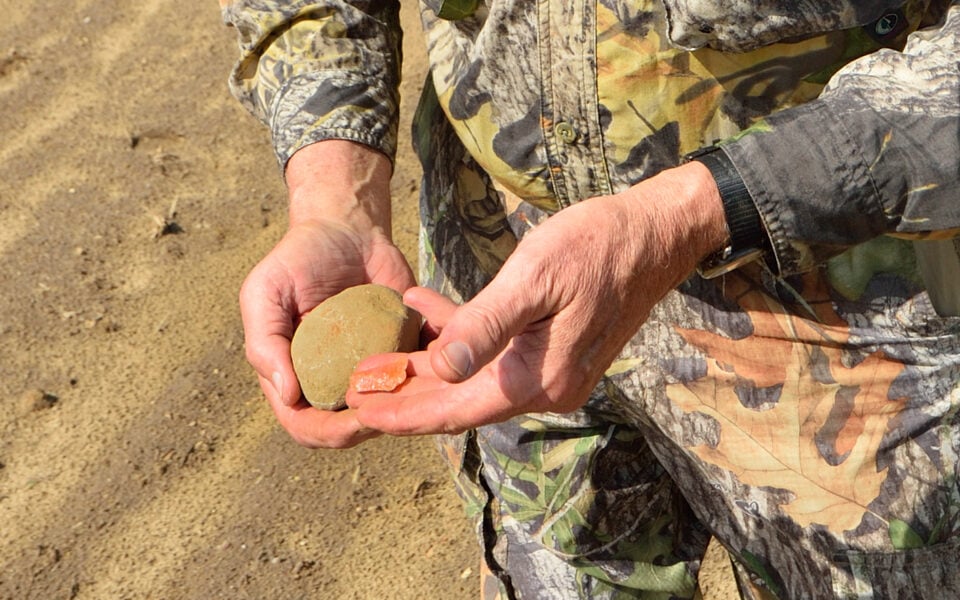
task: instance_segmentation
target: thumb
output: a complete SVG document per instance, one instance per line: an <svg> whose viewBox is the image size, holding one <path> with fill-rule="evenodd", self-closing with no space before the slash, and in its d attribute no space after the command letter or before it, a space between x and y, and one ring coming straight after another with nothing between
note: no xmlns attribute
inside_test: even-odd
<svg viewBox="0 0 960 600"><path fill-rule="evenodd" d="M296 404L301 394L290 356L290 345L293 332L293 308L284 300L285 292L263 275L261 271L255 271L244 283L241 289L239 302L244 331L244 342L247 360L258 374L265 394L274 397L288 407Z"/></svg>
<svg viewBox="0 0 960 600"><path fill-rule="evenodd" d="M456 309L438 337L430 346L430 363L435 373L442 379L452 383L467 379L492 360L504 349L513 337L524 331L528 324L543 318L542 309L525 291L531 286L516 286L501 284L496 279L472 300Z"/></svg>

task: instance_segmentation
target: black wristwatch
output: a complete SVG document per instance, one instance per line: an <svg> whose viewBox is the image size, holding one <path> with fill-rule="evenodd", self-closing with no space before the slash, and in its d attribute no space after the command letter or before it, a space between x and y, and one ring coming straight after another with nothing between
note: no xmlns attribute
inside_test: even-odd
<svg viewBox="0 0 960 600"><path fill-rule="evenodd" d="M702 277L708 279L717 277L764 256L770 244L756 205L734 165L723 150L715 146L710 146L687 155L685 160L701 162L711 172L717 184L725 213L730 239L726 247L706 257L699 265L698 272Z"/></svg>

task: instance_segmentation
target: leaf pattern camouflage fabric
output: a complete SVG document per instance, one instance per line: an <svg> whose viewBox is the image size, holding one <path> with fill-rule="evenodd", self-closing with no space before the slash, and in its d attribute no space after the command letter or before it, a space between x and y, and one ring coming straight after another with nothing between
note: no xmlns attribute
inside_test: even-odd
<svg viewBox="0 0 960 600"><path fill-rule="evenodd" d="M960 317L939 315L931 300L949 276L931 280L923 261L925 244L949 243L960 227L960 4L944 0L791 2L784 0L601 0L596 3L428 0L421 9L433 74L419 106L412 138L425 169L421 195L421 283L466 301L487 283L526 232L558 210L587 197L617 192L678 163L686 152L720 141L755 198L774 251L770 259L709 282L694 276L665 298L612 365L584 409L570 415L531 415L442 441L483 544L486 598L690 598L695 592L699 562L711 534L721 540L732 556L746 598L960 598L958 451ZM224 18L238 29L242 55L230 82L236 95L271 127L280 165L302 145L333 138L356 140L391 155L395 151L399 31L393 2L235 0L224 7Z"/></svg>

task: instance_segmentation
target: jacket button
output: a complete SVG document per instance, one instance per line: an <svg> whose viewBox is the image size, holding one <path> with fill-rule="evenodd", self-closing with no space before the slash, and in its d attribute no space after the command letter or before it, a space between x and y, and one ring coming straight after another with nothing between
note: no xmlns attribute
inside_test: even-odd
<svg viewBox="0 0 960 600"><path fill-rule="evenodd" d="M883 36L890 34L895 30L899 20L897 13L890 13L885 15L875 23L875 31L878 35Z"/></svg>
<svg viewBox="0 0 960 600"><path fill-rule="evenodd" d="M571 144L575 142L577 138L577 133L574 127L568 122L561 121L555 124L554 129L556 135L561 141L567 144Z"/></svg>

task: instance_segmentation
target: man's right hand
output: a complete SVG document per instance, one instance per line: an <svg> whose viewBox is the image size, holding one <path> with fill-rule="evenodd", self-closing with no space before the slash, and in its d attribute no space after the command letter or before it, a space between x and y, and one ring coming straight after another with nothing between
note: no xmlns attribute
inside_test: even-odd
<svg viewBox="0 0 960 600"><path fill-rule="evenodd" d="M300 318L322 301L346 288L366 283L378 283L402 292L416 283L407 261L391 241L389 183L391 166L385 156L351 142L329 141L305 147L294 155L287 166L287 179L290 192L290 228L280 242L250 273L241 288L240 299L247 358L258 374L260 384L280 423L298 443L310 447L350 447L377 435L359 425L353 410L319 411L305 402L290 359L290 341Z"/></svg>

